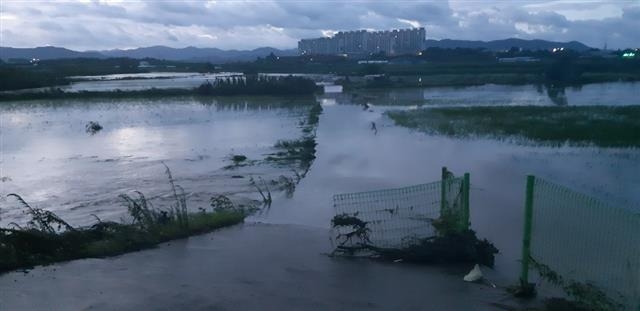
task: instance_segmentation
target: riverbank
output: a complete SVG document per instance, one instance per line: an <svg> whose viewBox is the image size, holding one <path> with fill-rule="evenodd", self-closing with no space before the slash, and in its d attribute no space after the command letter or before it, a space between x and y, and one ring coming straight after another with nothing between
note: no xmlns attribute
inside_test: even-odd
<svg viewBox="0 0 640 311"><path fill-rule="evenodd" d="M73 227L54 213L50 211L31 206L18 195L10 194L32 219L22 226L11 222L10 228L0 228L0 273L18 269L28 269L38 265L47 265L57 262L86 258L102 258L153 247L161 243L190 236L209 232L224 227L241 223L251 210L241 206L237 206L224 196L218 196L211 204L211 210L202 209L197 213L188 212L185 193L180 186L175 185L167 168L176 204L164 209L155 209L142 193L137 192L135 197L124 194L120 195L127 206L130 222L101 221L96 215L97 222L91 226Z"/></svg>

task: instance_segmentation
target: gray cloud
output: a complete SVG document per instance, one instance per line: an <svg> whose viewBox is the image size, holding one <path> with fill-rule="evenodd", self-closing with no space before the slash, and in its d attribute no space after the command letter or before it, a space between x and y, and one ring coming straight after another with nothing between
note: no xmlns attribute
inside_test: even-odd
<svg viewBox="0 0 640 311"><path fill-rule="evenodd" d="M626 7L623 11L623 18L626 20L632 20L639 21L640 19L640 5L638 6L634 6Z"/></svg>
<svg viewBox="0 0 640 311"><path fill-rule="evenodd" d="M577 40L599 48L606 42L610 47L619 48L640 45L636 31L640 25L640 3L627 1L522 0L518 1L470 1L466 0L434 1L373 1L369 0L351 1L164 1L128 1L106 0L76 1L21 1L3 0L1 22L1 45L28 47L44 45L56 45L83 50L88 50L157 45L165 45L177 47L192 46L246 49L262 46L292 48L300 38L321 36L323 31L402 28L417 24L425 27L429 38L443 38L488 40L512 37L557 40Z"/></svg>

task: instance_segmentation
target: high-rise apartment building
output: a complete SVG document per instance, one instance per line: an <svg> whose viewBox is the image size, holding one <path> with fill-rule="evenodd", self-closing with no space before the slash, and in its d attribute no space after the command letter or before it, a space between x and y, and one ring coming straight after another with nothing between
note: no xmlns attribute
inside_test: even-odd
<svg viewBox="0 0 640 311"><path fill-rule="evenodd" d="M412 29L402 29L398 30L370 32L364 30L343 32L339 32L332 37L319 38L313 39L303 39L298 42L298 50L301 55L316 55L320 54L331 55L339 54L356 55L363 55L382 52L392 55L403 54L412 54L421 51L424 47L426 32L424 28L416 28Z"/></svg>

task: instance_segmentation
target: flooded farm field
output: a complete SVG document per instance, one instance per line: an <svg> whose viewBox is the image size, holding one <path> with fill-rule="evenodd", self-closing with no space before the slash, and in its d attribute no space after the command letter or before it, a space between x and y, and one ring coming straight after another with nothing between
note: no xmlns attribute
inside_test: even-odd
<svg viewBox="0 0 640 311"><path fill-rule="evenodd" d="M177 182L187 191L194 207L207 207L210 195L224 193L253 192L253 187L248 186L250 176L271 176L291 172L278 170L269 165L257 164L224 169L234 164L232 155L244 155L247 163L263 160L266 154L273 152L273 146L278 140L295 139L300 135L299 124L316 101L312 99L296 99L278 100L266 98L231 99L222 101L185 98L174 98L160 100L88 101L47 101L7 103L2 106L2 182L0 186L3 196L0 212L3 221L14 221L23 215L4 195L11 193L20 194L28 202L40 207L54 211L72 223L82 225L94 220L93 213L103 219L117 220L126 210L117 195L137 190L151 197L162 195L170 190L162 162L172 170ZM104 129L90 136L85 130L85 125L91 121L97 121Z"/></svg>
<svg viewBox="0 0 640 311"><path fill-rule="evenodd" d="M521 238L526 174L533 174L617 205L636 207L640 201L640 150L633 148L563 147L524 146L488 139L459 139L421 133L397 126L384 113L389 110L403 110L432 105L555 105L547 93L533 86L488 86L478 87L394 90L322 95L315 100L291 103L281 98L236 98L221 100L182 98L146 100L47 101L4 103L0 106L2 138L0 219L4 223L21 220L22 212L5 194L18 193L29 203L53 211L74 224L83 224L93 221L92 213L103 219L118 219L127 211L118 198L119 194L138 190L152 197L161 197L170 191L162 162L170 167L178 184L186 189L192 207L206 206L212 193L242 194L249 198L257 198L247 178L253 176L270 179L292 174L289 168L262 162L278 140L299 138L301 131L300 122L317 100L323 108L316 134L316 158L308 174L298 184L292 197L287 197L284 192L275 192L272 206L251 217L249 221L279 224L292 224L327 229L334 213L332 199L333 194L399 187L438 180L443 165L457 174L471 173L471 224L480 237L490 239L501 251L496 262L496 277L506 282L516 280ZM638 105L634 97L640 92L640 83L610 83L565 90L568 105ZM245 155L257 164L227 170L233 154ZM105 128L94 135L85 133L85 123L96 120Z"/></svg>

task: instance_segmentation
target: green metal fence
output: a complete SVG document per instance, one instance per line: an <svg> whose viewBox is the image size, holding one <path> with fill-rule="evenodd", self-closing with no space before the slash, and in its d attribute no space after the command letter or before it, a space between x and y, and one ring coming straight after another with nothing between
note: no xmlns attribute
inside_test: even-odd
<svg viewBox="0 0 640 311"><path fill-rule="evenodd" d="M581 296L580 290L598 291L627 310L640 310L640 215L627 210L611 206L583 194L533 176L528 176L526 192L524 234L523 243L521 279L525 284L529 282L529 270L535 268L544 276L564 288L574 299L590 299Z"/></svg>
<svg viewBox="0 0 640 311"><path fill-rule="evenodd" d="M368 231L368 241L363 241L356 239L339 239L349 236L350 227L334 227L332 233L334 245L349 247L356 246L365 242L371 246L387 248L401 248L410 245L419 239L435 236L437 232L431 223L445 213L455 216L458 221L457 225L461 230L469 227L469 174L456 178L443 167L443 177L441 181L400 188L335 195L333 199L336 215L345 215L355 217L365 223Z"/></svg>

